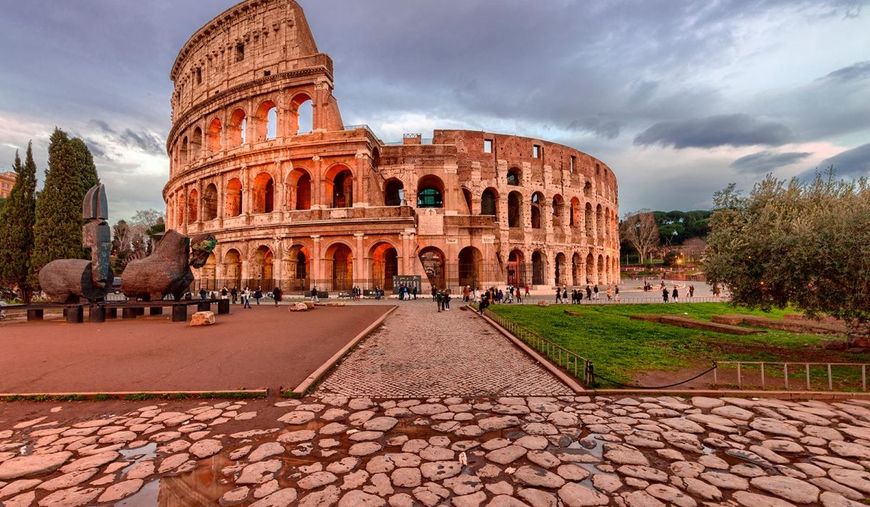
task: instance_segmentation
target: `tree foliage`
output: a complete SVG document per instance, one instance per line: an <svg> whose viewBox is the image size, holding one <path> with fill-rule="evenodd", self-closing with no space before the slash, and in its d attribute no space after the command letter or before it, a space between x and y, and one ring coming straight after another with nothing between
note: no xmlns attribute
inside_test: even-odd
<svg viewBox="0 0 870 507"><path fill-rule="evenodd" d="M32 294L29 277L34 244L34 226L36 219L36 167L32 153L32 145L28 144L24 165L17 153L13 167L17 177L7 202L0 210L0 284L17 286L21 297L25 302L29 302Z"/></svg>
<svg viewBox="0 0 870 507"><path fill-rule="evenodd" d="M673 245L681 245L687 240L693 238L705 238L710 231L709 220L712 212L705 210L696 210L694 211L657 211L653 212L660 236L660 242L664 244Z"/></svg>
<svg viewBox="0 0 870 507"><path fill-rule="evenodd" d="M832 170L808 183L803 183L796 179L787 182L769 176L756 185L748 197L742 197L732 185L715 195L717 209L713 215L704 266L708 282L728 286L734 303L766 309L792 304L810 315L825 314L845 320L849 328L850 341L867 336L867 325L870 318L870 188L865 178L857 181L836 180Z"/></svg>
<svg viewBox="0 0 870 507"><path fill-rule="evenodd" d="M79 139L70 139L66 133L56 128L50 138L48 167L43 191L38 195L36 207L35 243L32 261L32 272L34 276L45 265L55 259L70 258L88 258L82 243L82 202L85 194L89 188L99 183L93 159L85 143Z"/></svg>
<svg viewBox="0 0 870 507"><path fill-rule="evenodd" d="M659 230L652 212L646 211L642 211L630 215L625 218L620 225L620 232L623 239L637 252L640 257L640 263L645 263L650 254L659 244Z"/></svg>

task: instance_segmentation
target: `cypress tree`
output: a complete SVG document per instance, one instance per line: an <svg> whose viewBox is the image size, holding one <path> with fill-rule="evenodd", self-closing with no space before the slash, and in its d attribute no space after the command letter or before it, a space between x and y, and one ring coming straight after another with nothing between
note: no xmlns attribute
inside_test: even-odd
<svg viewBox="0 0 870 507"><path fill-rule="evenodd" d="M36 211L35 241L32 268L34 277L42 267L53 260L62 259L88 258L86 250L82 247L82 201L88 189L99 182L91 154L81 139L70 139L66 133L56 128L50 139L48 168L46 172L45 185L37 200Z"/></svg>
<svg viewBox="0 0 870 507"><path fill-rule="evenodd" d="M23 166L17 151L13 168L17 176L16 182L7 201L0 212L0 281L5 284L17 285L22 299L26 302L30 301L32 290L29 280L31 257L33 252L36 197L36 167L32 154L32 146L29 142L25 162Z"/></svg>

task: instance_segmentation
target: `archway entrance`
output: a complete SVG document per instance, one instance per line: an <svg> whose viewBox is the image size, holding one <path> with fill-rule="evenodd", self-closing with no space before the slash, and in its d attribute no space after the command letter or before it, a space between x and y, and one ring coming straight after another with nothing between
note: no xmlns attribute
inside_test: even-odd
<svg viewBox="0 0 870 507"><path fill-rule="evenodd" d="M348 208L353 206L353 175L349 169L338 169L333 177L327 179L327 189L331 192L332 200L331 204L333 208Z"/></svg>
<svg viewBox="0 0 870 507"><path fill-rule="evenodd" d="M261 173L255 178L254 185L254 213L271 213L274 209L274 183L270 174L266 173Z"/></svg>
<svg viewBox="0 0 870 507"><path fill-rule="evenodd" d="M387 292L391 292L394 286L393 281L393 277L399 275L398 262L398 256L397 251L393 246L388 243L381 243L374 246L371 251L371 283L373 287L378 287Z"/></svg>
<svg viewBox="0 0 870 507"><path fill-rule="evenodd" d="M253 258L253 263L251 273L255 279L250 281L252 289L258 287L264 290L270 290L274 287L273 270L273 265L274 261L272 252L267 246L260 246L256 251Z"/></svg>
<svg viewBox="0 0 870 507"><path fill-rule="evenodd" d="M472 289L481 286L483 281L481 278L482 271L481 267L482 263L482 254L476 247L466 247L460 251L459 256L458 268L459 274L459 285L463 287L470 286Z"/></svg>
<svg viewBox="0 0 870 507"><path fill-rule="evenodd" d="M532 285L544 285L546 282L546 269L544 256L541 251L535 251L532 255Z"/></svg>
<svg viewBox="0 0 870 507"><path fill-rule="evenodd" d="M337 244L330 247L327 251L327 260L331 265L331 289L337 291L347 291L351 289L353 285L353 259L352 250L347 245L341 244Z"/></svg>
<svg viewBox="0 0 870 507"><path fill-rule="evenodd" d="M400 206L404 198L404 190L403 183L397 179L389 179L385 185L385 193L384 198L385 202L385 206Z"/></svg>
<svg viewBox="0 0 870 507"><path fill-rule="evenodd" d="M506 271L507 273L507 283L512 286L521 287L526 285L524 254L519 250L512 250L509 255Z"/></svg>
<svg viewBox="0 0 870 507"><path fill-rule="evenodd" d="M224 256L223 266L224 274L224 283L231 288L244 289L241 285L241 257L238 251L234 249L230 249Z"/></svg>
<svg viewBox="0 0 870 507"><path fill-rule="evenodd" d="M292 291L304 291L309 290L310 286L309 274L310 270L309 265L310 257L306 248L300 245L294 245L289 251L286 260L285 268L288 289Z"/></svg>
<svg viewBox="0 0 870 507"><path fill-rule="evenodd" d="M422 264L425 272L431 285L439 289L446 288L446 272L445 258L443 252L439 249L434 247L430 247L422 250L419 255Z"/></svg>

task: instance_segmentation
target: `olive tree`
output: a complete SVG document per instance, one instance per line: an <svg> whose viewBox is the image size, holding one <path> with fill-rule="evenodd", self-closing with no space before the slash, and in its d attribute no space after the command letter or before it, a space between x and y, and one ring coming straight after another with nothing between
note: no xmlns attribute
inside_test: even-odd
<svg viewBox="0 0 870 507"><path fill-rule="evenodd" d="M849 343L864 342L870 337L870 231L870 188L865 178L853 181L835 179L832 169L809 182L779 180L769 175L745 198L731 185L713 197L717 209L711 219L711 232L708 239L704 268L709 283L728 286L734 303L762 309L781 308L791 304L811 317L829 315L843 320L848 328Z"/></svg>

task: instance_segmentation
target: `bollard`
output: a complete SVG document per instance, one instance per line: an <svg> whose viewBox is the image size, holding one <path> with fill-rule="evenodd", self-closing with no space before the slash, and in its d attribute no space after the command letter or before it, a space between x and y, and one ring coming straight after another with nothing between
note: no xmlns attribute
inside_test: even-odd
<svg viewBox="0 0 870 507"><path fill-rule="evenodd" d="M27 309L27 321L39 321L43 320L44 314L44 310L40 308Z"/></svg>
<svg viewBox="0 0 870 507"><path fill-rule="evenodd" d="M162 307L156 306L158 307L151 307L148 313L152 316L158 316L163 315L163 307Z"/></svg>
<svg viewBox="0 0 870 507"><path fill-rule="evenodd" d="M117 307L111 307L109 308L105 308L106 316L107 319L117 319L118 310Z"/></svg>
<svg viewBox="0 0 870 507"><path fill-rule="evenodd" d="M84 322L84 311L82 305L72 305L64 308L64 313L67 323L79 324Z"/></svg>
<svg viewBox="0 0 870 507"><path fill-rule="evenodd" d="M197 306L197 310L201 312L206 311L210 311L211 309L211 303L207 301L203 302L199 302Z"/></svg>
<svg viewBox="0 0 870 507"><path fill-rule="evenodd" d="M187 322L187 304L176 304L172 306L172 322Z"/></svg>
<svg viewBox="0 0 870 507"><path fill-rule="evenodd" d="M106 314L105 307L101 305L98 304L94 305L90 305L89 310L89 322L98 323L105 322L106 318Z"/></svg>
<svg viewBox="0 0 870 507"><path fill-rule="evenodd" d="M230 313L230 301L227 299L223 299L218 301L218 314L221 315L225 315Z"/></svg>

